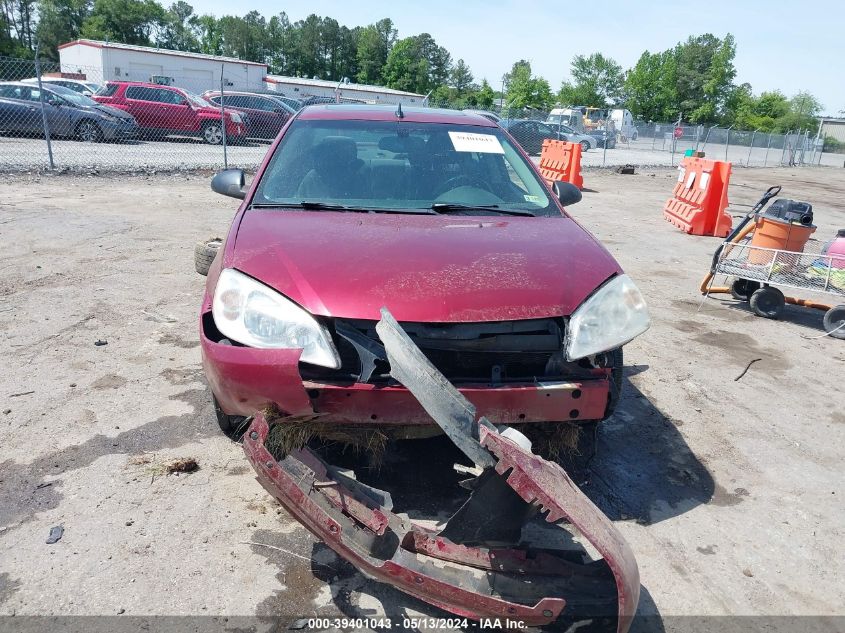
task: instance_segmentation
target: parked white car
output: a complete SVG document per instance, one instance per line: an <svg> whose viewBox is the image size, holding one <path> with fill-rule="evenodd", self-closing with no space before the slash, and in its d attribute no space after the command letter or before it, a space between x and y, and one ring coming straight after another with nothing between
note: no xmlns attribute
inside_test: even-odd
<svg viewBox="0 0 845 633"><path fill-rule="evenodd" d="M49 85L57 85L74 91L89 97L95 94L102 86L94 82L57 77L41 77L42 84ZM22 80L27 83L37 83L37 78L31 78Z"/></svg>

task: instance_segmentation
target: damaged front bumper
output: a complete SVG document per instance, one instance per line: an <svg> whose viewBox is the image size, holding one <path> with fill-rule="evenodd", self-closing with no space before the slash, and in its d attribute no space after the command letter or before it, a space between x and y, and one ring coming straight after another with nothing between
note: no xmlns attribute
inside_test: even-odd
<svg viewBox="0 0 845 633"><path fill-rule="evenodd" d="M614 621L617 632L627 632L636 610L640 589L637 565L630 547L608 518L579 490L562 468L529 452L525 438L511 429L497 429L430 364L385 309L378 330L390 358L391 371L464 454L475 463L478 476L467 483L473 494L441 530L430 529L392 511L391 495L358 481L353 475L327 464L309 447L293 451L276 460L265 445L271 426L262 414L257 414L244 438L244 450L265 489L279 501L291 515L364 574L457 615L474 619L498 618L522 622L526 627L601 618ZM570 540L569 531L546 528L568 524L594 547L601 558L594 560L550 544L548 531ZM543 543L533 546L528 533L538 527ZM272 422L284 425L285 417Z"/></svg>
<svg viewBox="0 0 845 633"><path fill-rule="evenodd" d="M429 426L433 422L418 400L403 385L311 380L303 380L300 371L300 349L262 349L222 344L209 337L211 314L206 312L201 318L200 339L205 375L223 411L229 415L249 416L270 402L289 415L319 414L325 423L406 426ZM610 373L608 369L594 369L589 377L563 380L539 380L495 385L464 382L457 389L476 406L479 414L496 424L518 424L532 422L554 422L602 419L606 413L610 388Z"/></svg>

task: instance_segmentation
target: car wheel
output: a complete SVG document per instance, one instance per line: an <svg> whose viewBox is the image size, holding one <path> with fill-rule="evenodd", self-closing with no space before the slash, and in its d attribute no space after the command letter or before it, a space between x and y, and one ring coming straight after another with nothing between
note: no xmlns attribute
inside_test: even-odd
<svg viewBox="0 0 845 633"><path fill-rule="evenodd" d="M735 279L730 287L731 294L734 299L742 301L748 301L753 293L761 287L759 282L742 279Z"/></svg>
<svg viewBox="0 0 845 633"><path fill-rule="evenodd" d="M209 240L199 242L195 245L194 254L196 272L206 277L210 268L223 242L220 238L213 238Z"/></svg>
<svg viewBox="0 0 845 633"><path fill-rule="evenodd" d="M204 141L209 144L216 145L222 144L223 140L223 133L222 126L218 123L208 123L203 126L202 136Z"/></svg>
<svg viewBox="0 0 845 633"><path fill-rule="evenodd" d="M79 122L76 127L75 135L78 140L85 142L101 142L104 138L103 133L99 126L93 121L86 119Z"/></svg>
<svg viewBox="0 0 845 633"><path fill-rule="evenodd" d="M582 148L582 151L585 152L589 150L590 148L590 144L587 140L579 142Z"/></svg>
<svg viewBox="0 0 845 633"><path fill-rule="evenodd" d="M240 441L248 426L248 418L241 416L234 416L224 413L215 395L213 397L213 402L218 423L220 430L228 437L236 442Z"/></svg>
<svg viewBox="0 0 845 633"><path fill-rule="evenodd" d="M636 141L638 138L638 133L636 132L632 135L631 140Z"/></svg>
<svg viewBox="0 0 845 633"><path fill-rule="evenodd" d="M824 314L823 321L823 325L826 332L832 337L839 339L845 339L845 304L832 307Z"/></svg>
<svg viewBox="0 0 845 633"><path fill-rule="evenodd" d="M774 319L779 317L785 304L785 299L783 293L775 287L764 287L758 289L751 295L750 302L750 306L757 315L765 318Z"/></svg>

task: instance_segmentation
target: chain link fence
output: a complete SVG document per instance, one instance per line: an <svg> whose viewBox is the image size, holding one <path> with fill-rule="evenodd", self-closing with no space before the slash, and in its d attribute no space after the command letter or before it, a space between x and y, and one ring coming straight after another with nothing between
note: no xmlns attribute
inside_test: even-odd
<svg viewBox="0 0 845 633"><path fill-rule="evenodd" d="M273 91L267 91L227 78L224 64L217 72L204 72L202 76L150 76L143 71L126 69L124 82L104 81L101 68L87 67L61 68L58 63L0 57L0 170L138 171L216 169L232 166L253 169L260 164L272 139L302 103ZM811 129L778 134L666 122L631 121L618 130L611 117L571 128L561 123L561 117L541 110L512 108L484 113L507 129L531 156L539 156L543 140L553 138L582 143L582 165L599 167L631 164L643 166L676 166L688 150L704 152L707 157L750 167L813 165L843 166L843 155L826 152ZM310 97L313 102L333 101L332 97Z"/></svg>

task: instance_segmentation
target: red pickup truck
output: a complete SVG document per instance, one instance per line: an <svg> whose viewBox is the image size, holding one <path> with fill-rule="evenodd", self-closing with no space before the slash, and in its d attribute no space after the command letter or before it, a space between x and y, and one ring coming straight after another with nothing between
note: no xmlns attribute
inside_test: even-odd
<svg viewBox="0 0 845 633"><path fill-rule="evenodd" d="M221 144L223 140L223 130L221 110L204 99L178 87L136 82L108 82L102 90L92 98L99 102L126 111L135 117L143 135L161 137L172 135L198 137L210 144ZM246 139L245 113L225 110L225 129L228 143L236 143Z"/></svg>

